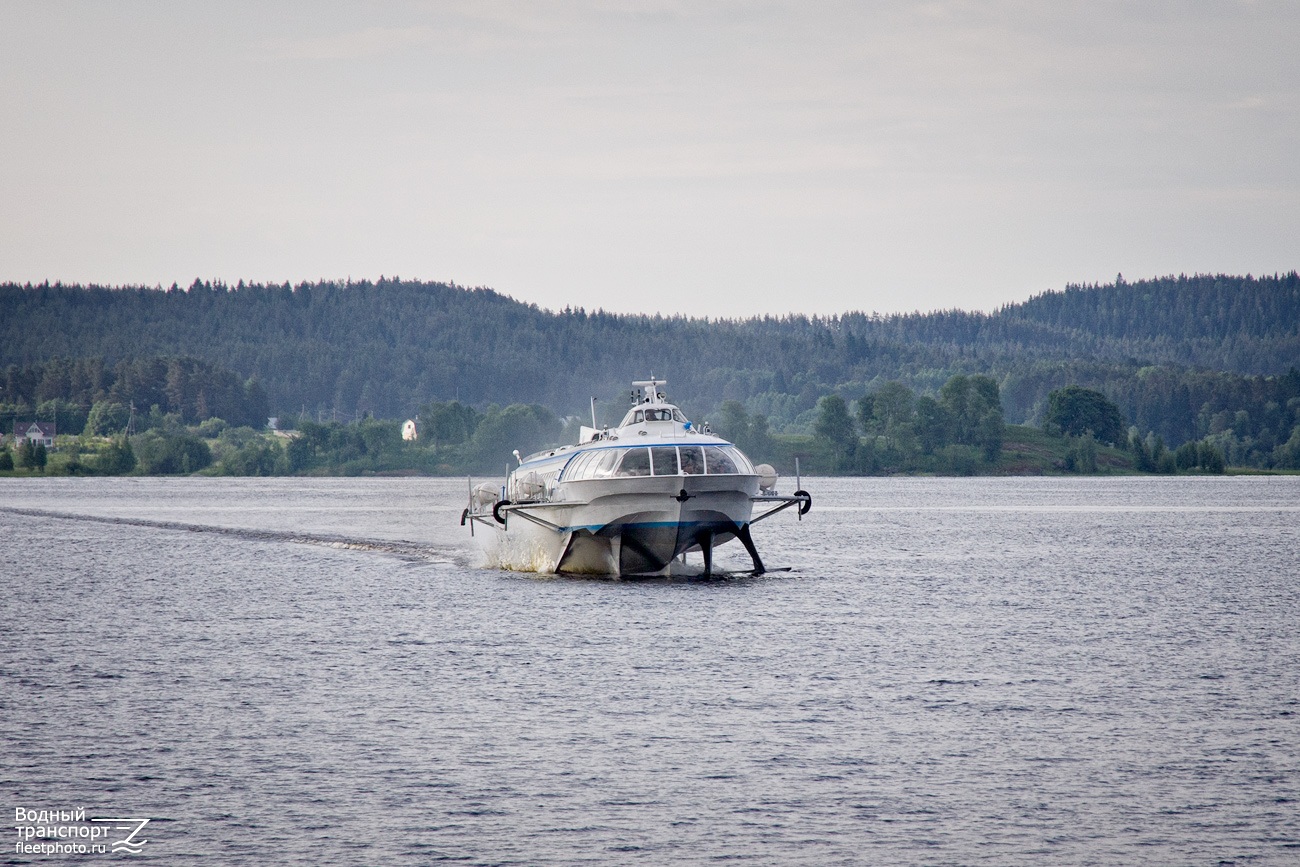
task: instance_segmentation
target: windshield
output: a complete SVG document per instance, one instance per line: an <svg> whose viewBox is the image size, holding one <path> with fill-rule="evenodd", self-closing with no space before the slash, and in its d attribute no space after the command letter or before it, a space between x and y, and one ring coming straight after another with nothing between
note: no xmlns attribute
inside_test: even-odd
<svg viewBox="0 0 1300 867"><path fill-rule="evenodd" d="M574 457L562 473L563 481L645 476L754 474L753 466L735 446L692 446L618 447L588 450Z"/></svg>

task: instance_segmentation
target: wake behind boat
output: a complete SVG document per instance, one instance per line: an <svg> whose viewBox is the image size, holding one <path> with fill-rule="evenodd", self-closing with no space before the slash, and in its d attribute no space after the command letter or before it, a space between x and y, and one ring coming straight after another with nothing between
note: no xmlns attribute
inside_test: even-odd
<svg viewBox="0 0 1300 867"><path fill-rule="evenodd" d="M811 496L802 489L787 497L776 492L777 474L766 463L757 467L733 444L690 422L660 389L667 380L634 381L633 406L617 428L582 427L579 443L546 450L522 458L501 487L484 483L471 489L469 506L463 511L461 524L491 526L509 546L528 551L530 567L542 572L632 575L668 574L676 564L684 564L688 553L701 553L704 576L712 575L713 548L738 538L752 559L754 575L766 571L750 534L751 525L794 505L801 517L811 508ZM767 509L755 516L755 506Z"/></svg>

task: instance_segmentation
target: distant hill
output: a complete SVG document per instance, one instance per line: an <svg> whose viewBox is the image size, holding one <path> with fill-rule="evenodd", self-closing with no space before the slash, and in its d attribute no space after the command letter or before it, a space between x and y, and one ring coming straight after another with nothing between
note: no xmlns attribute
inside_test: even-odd
<svg viewBox="0 0 1300 867"><path fill-rule="evenodd" d="M551 312L486 289L410 281L228 286L197 281L187 289L0 284L0 366L30 367L56 359L97 358L108 364L141 357L192 357L259 379L272 412L403 417L430 401L458 400L469 404L539 402L561 413L586 414L589 396L599 397L613 419L630 380L654 374L670 378L670 392L699 417L731 398L769 416L775 428L798 429L821 395L834 391L851 400L884 381L899 380L920 391L933 391L953 373L988 373L999 380L1009 421L1034 420L1048 391L1071 382L1104 389L1137 423L1159 368L1163 403L1183 401L1179 407L1161 409L1146 426L1174 438L1192 435L1212 397L1300 365L1300 276L1293 272L1270 277L1196 276L1066 287L987 314L955 311L884 316L850 313L833 317L784 316L720 321L571 310Z"/></svg>
<svg viewBox="0 0 1300 867"><path fill-rule="evenodd" d="M1044 293L1023 303L1005 307L993 318L1006 323L1031 323L1039 327L1038 337L1062 342L1061 350L1070 356L1144 360L1146 364L1167 363L1243 373L1278 374L1300 362L1300 277L1293 271L1287 275L1264 278L1197 275L1126 283L1120 278L1116 283L1098 286L1068 286L1064 291Z"/></svg>

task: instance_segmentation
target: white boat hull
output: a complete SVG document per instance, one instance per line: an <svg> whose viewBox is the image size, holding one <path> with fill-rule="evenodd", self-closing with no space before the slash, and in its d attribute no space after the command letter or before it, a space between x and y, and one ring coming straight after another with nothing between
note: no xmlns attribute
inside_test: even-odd
<svg viewBox="0 0 1300 867"><path fill-rule="evenodd" d="M758 476L702 477L679 476L582 482L571 484L570 496L582 496L584 501L519 504L504 508L504 551L521 553L538 570L586 574L661 574L672 569L673 561L688 551L711 549L747 531L758 486Z"/></svg>

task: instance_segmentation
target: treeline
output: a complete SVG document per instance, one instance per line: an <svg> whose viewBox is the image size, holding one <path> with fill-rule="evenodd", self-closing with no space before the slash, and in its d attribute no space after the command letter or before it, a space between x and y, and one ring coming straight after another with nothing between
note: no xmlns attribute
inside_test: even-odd
<svg viewBox="0 0 1300 867"><path fill-rule="evenodd" d="M1169 449L1160 435L1125 426L1118 407L1100 392L1073 386L1051 392L1041 430L1005 424L997 384L989 377L956 375L947 381L936 396L918 395L894 381L850 404L833 394L820 399L813 436L803 443L768 436L763 416L749 417L738 404L726 406L725 422L738 442L746 442L755 454L784 458L789 466L792 445L803 445L803 456L814 471L864 475L923 473L954 475L1039 473L1056 471L1088 474L1108 471L1224 473L1227 467L1223 441L1210 436ZM1300 429L1294 438L1273 450L1270 466L1300 470Z"/></svg>
<svg viewBox="0 0 1300 867"><path fill-rule="evenodd" d="M199 473L237 476L407 474L455 475L469 473L503 475L518 449L522 454L576 439L578 426L561 421L550 410L538 405L491 406L482 412L454 403L427 407L444 422L456 415L460 422L443 430L440 439L431 425L428 434L410 442L402 438L402 421L367 418L350 423L330 422L320 423L304 418L287 418L280 430L231 425L219 418L210 418L198 424L184 424L177 413L154 418L141 433L106 436L61 435L53 452L25 438L0 445L0 471L24 470L63 475L166 475Z"/></svg>
<svg viewBox="0 0 1300 867"><path fill-rule="evenodd" d="M671 317L625 316L579 309L549 312L485 289L399 280L271 285L194 282L187 290L0 284L0 362L20 372L40 370L37 383L24 386L26 406L63 399L89 410L99 399L82 397L95 371L68 372L66 397L38 388L55 359L98 358L107 372L132 359L189 357L237 371L232 380L247 389L246 409L228 408L213 388L172 395L164 388L125 401L196 419L207 413L236 425L253 424L258 391L267 402L258 415L302 415L315 421L410 417L430 402L475 407L540 404L563 416L584 415L594 394L604 423L617 421L628 381L654 373L665 375L690 415L705 419L736 400L750 416L763 415L772 433L812 434L821 397L833 393L850 403L892 382L933 399L953 375L986 376L997 382L1007 421L1038 425L1051 391L1074 384L1102 391L1117 403L1128 422L1176 444L1230 431L1245 462L1256 461L1289 439L1295 423L1292 368L1300 363L1300 276L1294 272L1270 277L1193 276L1065 288L987 314L956 311L888 316L860 313L829 317L788 316L716 321Z"/></svg>
<svg viewBox="0 0 1300 867"><path fill-rule="evenodd" d="M714 426L721 435L733 441L756 460L774 462L789 468L797 454L810 471L841 474L872 474L906 472L962 474L993 470L1000 460L1006 425L996 382L989 377L957 375L945 382L936 396L918 395L899 382L890 382L849 402L836 393L819 399L811 437L772 436L764 414L750 415L739 401L724 402Z"/></svg>
<svg viewBox="0 0 1300 867"><path fill-rule="evenodd" d="M1169 448L1158 434L1126 425L1116 405L1099 392L1074 386L1052 392L1041 428L1006 425L997 383L990 377L955 375L934 396L917 394L899 382L890 382L849 402L833 393L819 399L811 435L773 434L762 414L751 414L737 401L725 401L713 424L718 433L740 445L756 462L770 462L789 475L799 460L805 473L868 475L923 473L952 475L1126 472L1224 472L1228 465L1222 433ZM503 475L514 463L512 455L577 441L579 419L562 419L540 404L489 406L484 412L454 401L430 403L421 408L417 439L404 439L402 422L368 418L349 424L288 417L283 430L271 431L231 425L216 417L186 426L178 414L167 414L134 436L62 436L53 454L24 438L12 450L0 447L0 470L80 475L89 474L342 475L401 473ZM1300 430L1273 450L1271 466L1300 470Z"/></svg>
<svg viewBox="0 0 1300 867"><path fill-rule="evenodd" d="M103 435L125 432L130 424L137 432L161 425L163 417L171 414L180 425L218 418L235 425L263 427L268 419L268 397L256 378L244 379L224 367L187 357L126 358L109 365L103 358L55 359L23 366L9 364L0 376L0 433L12 432L14 421L55 421L59 433Z"/></svg>
<svg viewBox="0 0 1300 867"><path fill-rule="evenodd" d="M1276 449L1300 435L1300 370L1293 366L1283 375L1253 375L1163 366L1108 365L1087 360L1038 365L1005 375L1001 381L1003 401L1009 418L1020 418L1031 424L1041 424L1047 409L1045 395L1072 384L1100 391L1116 404L1126 424L1154 433L1172 445L1213 437L1232 465L1269 468L1277 465Z"/></svg>

